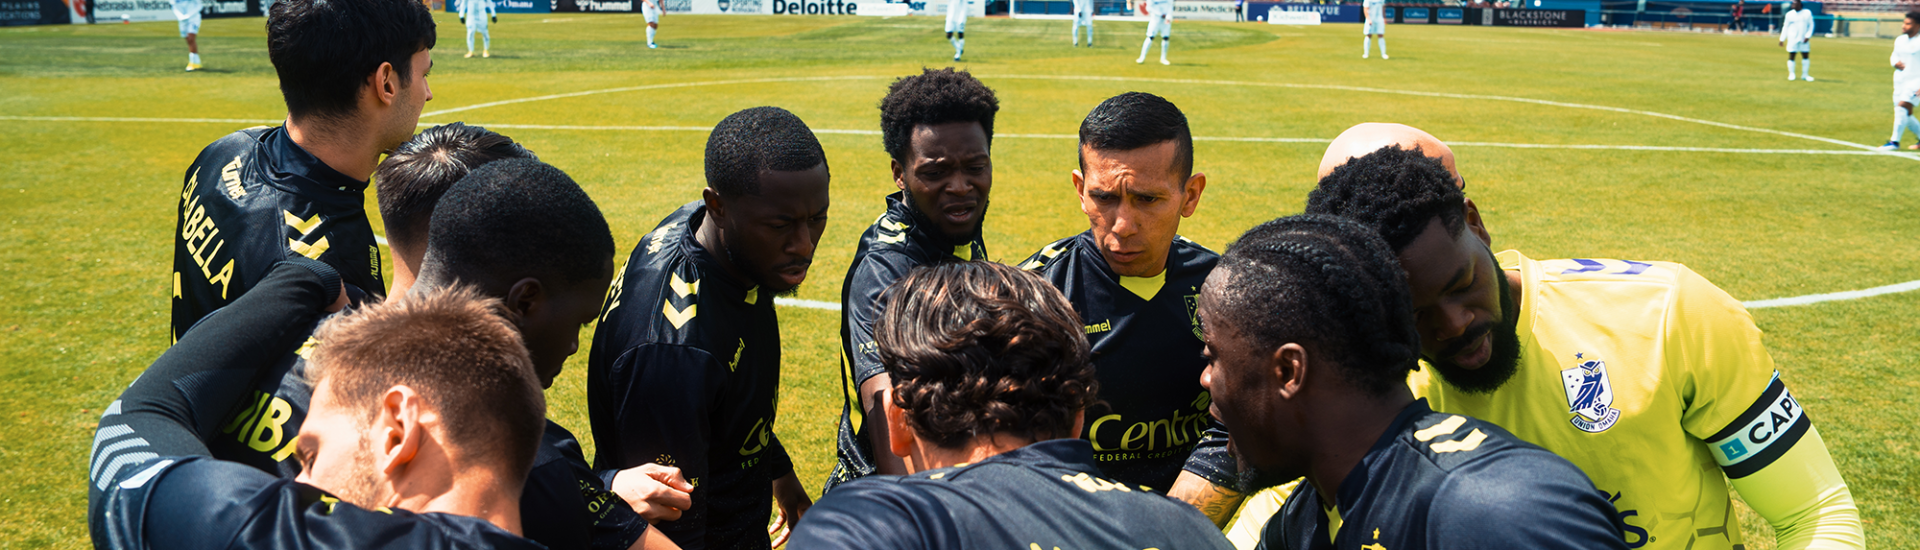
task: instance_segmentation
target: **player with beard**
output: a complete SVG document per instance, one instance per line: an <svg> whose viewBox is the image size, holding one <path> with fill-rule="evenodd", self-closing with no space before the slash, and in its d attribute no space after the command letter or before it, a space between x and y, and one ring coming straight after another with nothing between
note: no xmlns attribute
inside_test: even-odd
<svg viewBox="0 0 1920 550"><path fill-rule="evenodd" d="M1202 515L1180 502L1106 477L1096 463L1092 444L1076 437L1100 388L1077 314L1058 291L1036 276L992 262L950 262L917 268L888 291L891 299L874 333L893 388L884 404L890 439L887 451L905 460L910 476L871 476L849 482L822 499L796 531L793 547L812 549L1001 549L1030 547L1083 548L1228 549L1226 541Z"/></svg>
<svg viewBox="0 0 1920 550"><path fill-rule="evenodd" d="M582 189L557 169L529 158L531 154L503 136L457 123L431 128L399 149L380 167L380 189L396 259L407 267L406 299L466 282L487 296L500 299L528 348L543 387L548 387L577 348L578 327L593 319L611 276L613 243L603 216ZM588 464L570 431L548 420L519 504L526 536L550 548L671 548L664 536L648 529L645 518L605 485ZM291 479L304 473L291 436L311 420L312 396L310 349L319 342L317 336L299 349L289 348L258 379L247 405L230 413L207 443L213 457L244 463ZM654 516L670 516L673 503L685 508L685 491L677 502L659 498L660 506L640 505ZM636 472L642 479L653 473L671 477L669 472ZM257 356L245 368L260 370ZM431 224L417 221L433 213Z"/></svg>
<svg viewBox="0 0 1920 550"><path fill-rule="evenodd" d="M640 239L605 299L588 364L588 402L596 448L595 466L611 479L614 471L654 463L679 467L693 487L691 504L678 519L657 526L684 549L767 549L769 532L778 532L771 546L779 546L811 503L779 438L773 434L780 381L781 342L774 296L793 293L805 279L828 220L830 173L823 150L810 129L795 115L776 107L755 107L729 115L714 128L705 149L706 185L701 199L682 206ZM768 510L779 506L774 527L768 528Z"/></svg>
<svg viewBox="0 0 1920 550"><path fill-rule="evenodd" d="M947 68L902 78L893 83L880 105L883 144L892 161L892 178L899 191L885 197L886 210L862 235L843 284L841 334L844 395L837 439L838 460L822 491L829 491L841 482L876 473L897 475L907 473L900 459L882 451L888 447L888 429L881 408L892 385L874 345L872 326L886 306L882 292L915 267L941 262L988 259L981 231L992 183L991 144L998 103L993 92L968 73Z"/></svg>
<svg viewBox="0 0 1920 550"><path fill-rule="evenodd" d="M306 468L296 480L210 457L205 445L223 411L243 405L244 385L208 383L228 378L220 370L299 343L312 319L347 305L339 275L323 263L295 256L271 269L254 291L212 316L167 351L108 407L97 433L90 482L89 522L95 549L275 548L356 549L542 548L517 536L524 522L516 503L540 436L545 406L529 356L497 300L485 299L468 289L452 288L366 308L328 320L318 331L324 342L314 349L314 397L310 420L299 429L297 458ZM193 403L183 395L195 390L207 399Z"/></svg>
<svg viewBox="0 0 1920 550"><path fill-rule="evenodd" d="M1085 324L1102 390L1102 401L1090 407L1087 431L1079 435L1091 442L1102 471L1116 480L1161 491L1194 505L1222 525L1239 505L1241 495L1233 490L1237 467L1225 451L1226 435L1207 415L1208 394L1197 382L1205 363L1192 303L1219 255L1178 235L1180 220L1196 212L1207 177L1193 172L1192 139L1185 115L1172 103L1152 94L1130 92L1102 101L1080 126L1079 168L1070 175L1091 229L1048 245L1020 264L1020 268L1039 273L1064 293Z"/></svg>
<svg viewBox="0 0 1920 550"><path fill-rule="evenodd" d="M1231 245L1205 283L1198 310L1205 329L1209 364L1201 380L1213 392L1212 414L1228 425L1247 491L1304 476L1280 513L1267 522L1258 547L1275 549L1572 548L1626 548L1609 502L1574 465L1483 420L1433 411L1403 383L1417 366L1420 340L1403 273L1383 240L1368 227L1338 217L1305 215L1279 219L1255 227Z"/></svg>
<svg viewBox="0 0 1920 550"><path fill-rule="evenodd" d="M1615 500L1629 544L1649 548L1739 548L1744 540L1732 511L1728 485L1775 528L1778 548L1858 548L1864 541L1857 509L1816 428L1776 371L1754 323L1741 303L1683 265L1667 262L1590 259L1533 260L1514 250L1495 254L1476 203L1464 196L1459 177L1421 149L1389 146L1339 164L1308 197L1307 212L1347 216L1379 230L1406 270L1420 329L1422 356L1439 377L1420 372L1408 382L1438 410L1484 418L1573 461Z"/></svg>
<svg viewBox="0 0 1920 550"><path fill-rule="evenodd" d="M289 250L331 264L354 290L384 295L380 253L364 208L364 191L381 155L412 137L423 105L433 97L426 81L436 34L432 16L420 2L401 0L342 2L287 0L273 3L267 20L268 54L277 72L289 116L283 127L242 129L206 147L187 170L179 201L172 280L172 337L177 340L200 318L246 293Z"/></svg>

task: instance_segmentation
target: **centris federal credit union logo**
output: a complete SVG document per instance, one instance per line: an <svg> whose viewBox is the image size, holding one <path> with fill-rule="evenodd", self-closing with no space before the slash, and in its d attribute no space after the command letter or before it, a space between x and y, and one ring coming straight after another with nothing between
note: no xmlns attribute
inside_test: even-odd
<svg viewBox="0 0 1920 550"><path fill-rule="evenodd" d="M858 5L854 2L843 0L800 1L794 2L779 0L772 0L772 14L838 15L857 15Z"/></svg>

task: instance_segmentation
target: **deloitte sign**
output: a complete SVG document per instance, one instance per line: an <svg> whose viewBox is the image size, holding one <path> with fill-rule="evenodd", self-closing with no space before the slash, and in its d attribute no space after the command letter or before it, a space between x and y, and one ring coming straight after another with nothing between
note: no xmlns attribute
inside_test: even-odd
<svg viewBox="0 0 1920 550"><path fill-rule="evenodd" d="M780 0L772 0L772 14L819 15L857 15L858 3L842 0L801 1L795 2Z"/></svg>

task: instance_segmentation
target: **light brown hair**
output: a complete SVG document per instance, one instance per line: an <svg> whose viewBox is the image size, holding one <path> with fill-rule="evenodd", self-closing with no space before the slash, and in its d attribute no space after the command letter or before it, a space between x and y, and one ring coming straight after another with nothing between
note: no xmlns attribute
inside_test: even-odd
<svg viewBox="0 0 1920 550"><path fill-rule="evenodd" d="M545 426L545 398L519 331L507 320L503 303L468 286L454 285L369 306L327 320L314 334L319 343L311 354L309 378L315 387L328 382L340 402L361 410L361 418L370 422L382 392L400 384L414 390L443 417L448 446L470 463L497 466L522 479L529 470Z"/></svg>

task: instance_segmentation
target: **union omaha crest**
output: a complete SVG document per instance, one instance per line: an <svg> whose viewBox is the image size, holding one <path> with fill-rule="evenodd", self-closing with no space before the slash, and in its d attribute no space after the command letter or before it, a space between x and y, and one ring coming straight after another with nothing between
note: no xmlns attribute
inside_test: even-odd
<svg viewBox="0 0 1920 550"><path fill-rule="evenodd" d="M1612 407L1614 396L1604 361L1598 359L1586 360L1583 353L1576 353L1576 360L1581 362L1574 367L1562 370L1561 374L1570 412L1576 414L1569 421L1577 428L1590 433L1597 433L1607 430L1617 422L1622 412Z"/></svg>

